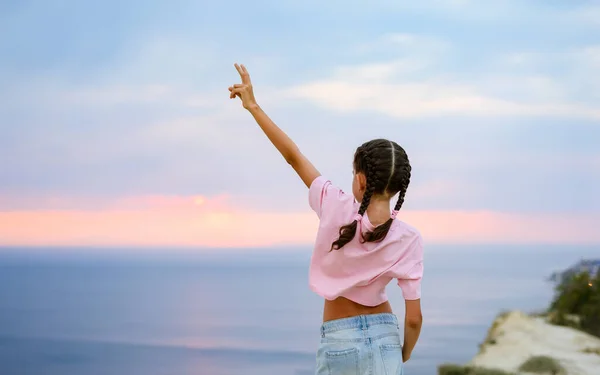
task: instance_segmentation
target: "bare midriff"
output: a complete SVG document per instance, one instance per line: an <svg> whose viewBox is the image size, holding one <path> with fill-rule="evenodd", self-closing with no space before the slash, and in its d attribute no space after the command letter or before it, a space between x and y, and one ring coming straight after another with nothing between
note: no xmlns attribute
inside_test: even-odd
<svg viewBox="0 0 600 375"><path fill-rule="evenodd" d="M325 300L323 316L323 322L331 321L332 320L346 318L362 315L385 313L392 313L392 309L390 304L388 301L376 306L367 306L359 304L343 297L339 297L334 300Z"/></svg>

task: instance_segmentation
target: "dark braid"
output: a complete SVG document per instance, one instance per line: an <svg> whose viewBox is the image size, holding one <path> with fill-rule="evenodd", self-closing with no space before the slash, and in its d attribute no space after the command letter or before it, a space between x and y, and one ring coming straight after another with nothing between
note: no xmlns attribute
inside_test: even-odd
<svg viewBox="0 0 600 375"><path fill-rule="evenodd" d="M365 213L373 196L377 194L391 197L399 192L398 200L394 208L395 212L401 209L410 180L411 174L411 168L408 158L404 149L395 143L382 139L378 139L366 143L359 147L355 153L354 166L355 172L364 172L366 179L366 186L358 213L361 217ZM332 245L332 250L340 249L355 237L358 225L356 218L352 223L342 226L339 232L339 238ZM383 224L378 226L371 232L361 234L362 242L380 242L385 238L393 222L393 218L391 217Z"/></svg>
<svg viewBox="0 0 600 375"><path fill-rule="evenodd" d="M363 215L368 207L374 191L376 186L377 186L378 182L374 169L371 157L367 153L364 157L365 162L366 166L366 175L367 183L364 195L359 209L358 214Z"/></svg>
<svg viewBox="0 0 600 375"><path fill-rule="evenodd" d="M394 211L399 211L401 208L403 204L408 186L410 182L411 172L411 168L409 164L407 162L407 164L404 168L403 178L401 184L401 188L399 194L398 200L395 206Z"/></svg>
<svg viewBox="0 0 600 375"><path fill-rule="evenodd" d="M376 186L374 174L374 170L371 157L360 147L357 151L356 156L360 158L364 161L367 182L364 194L358 212L359 215L363 216L367 209ZM358 225L357 218L352 223L342 226L339 231L339 238L332 245L332 249L339 249L349 242L355 237Z"/></svg>

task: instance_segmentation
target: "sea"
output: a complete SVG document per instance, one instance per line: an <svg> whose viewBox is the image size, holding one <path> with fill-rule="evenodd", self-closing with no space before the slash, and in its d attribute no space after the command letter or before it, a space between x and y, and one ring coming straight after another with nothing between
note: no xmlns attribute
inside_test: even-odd
<svg viewBox="0 0 600 375"><path fill-rule="evenodd" d="M281 248L263 249L198 249L194 251L177 249L22 249L0 248L0 375L291 375L314 375L316 349L319 343L323 301L309 290L307 280L311 248ZM563 270L583 258L600 258L600 246L518 245L431 245L426 248L422 300L424 322L420 339L405 369L406 375L435 375L441 363L466 363L476 354L494 318L503 311L517 309L527 312L543 311L552 299L554 286L547 278L555 271ZM398 287L392 282L387 290L393 308L402 322L404 312L402 295Z"/></svg>

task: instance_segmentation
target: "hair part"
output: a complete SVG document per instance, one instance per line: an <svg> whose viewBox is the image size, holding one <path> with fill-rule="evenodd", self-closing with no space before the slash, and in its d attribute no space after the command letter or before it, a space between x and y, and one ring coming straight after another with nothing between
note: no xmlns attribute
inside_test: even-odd
<svg viewBox="0 0 600 375"><path fill-rule="evenodd" d="M357 215L364 215L374 195L393 196L398 193L398 199L393 210L397 211L401 209L410 180L411 174L411 168L408 157L404 149L395 142L383 139L377 139L365 143L357 148L354 157L354 169L356 173L363 173L366 177L366 187ZM333 242L331 250L338 250L354 239L358 228L358 219L341 227L339 231L339 238ZM361 242L381 242L386 236L390 229L394 219L390 217L386 222L378 226L372 231L361 233Z"/></svg>

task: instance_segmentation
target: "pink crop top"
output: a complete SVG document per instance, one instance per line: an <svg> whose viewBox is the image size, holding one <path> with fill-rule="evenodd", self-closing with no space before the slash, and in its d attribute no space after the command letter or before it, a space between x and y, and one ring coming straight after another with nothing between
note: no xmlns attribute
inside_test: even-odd
<svg viewBox="0 0 600 375"><path fill-rule="evenodd" d="M309 277L310 288L316 293L330 301L341 296L366 306L375 306L387 301L385 288L392 279L396 279L405 299L410 300L421 299L421 281L423 273L423 248L422 237L416 229L396 218L382 243L359 243L360 235L358 231L354 239L339 250L329 251L333 242L338 239L340 227L353 221L360 205L351 194L347 194L332 185L330 181L321 176L312 181L309 191L309 204L319 217L320 221L310 266ZM364 232L374 229L365 213L358 228Z"/></svg>

